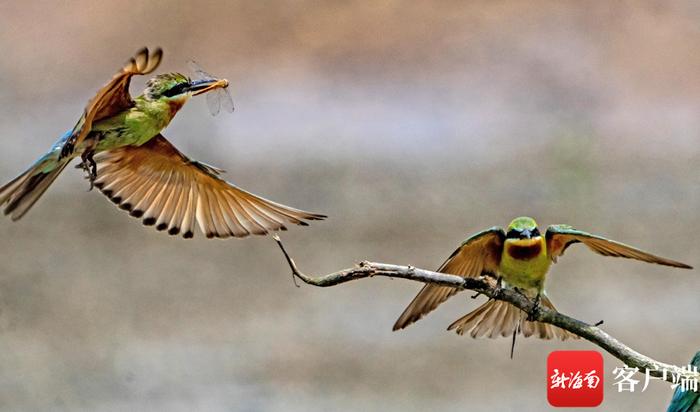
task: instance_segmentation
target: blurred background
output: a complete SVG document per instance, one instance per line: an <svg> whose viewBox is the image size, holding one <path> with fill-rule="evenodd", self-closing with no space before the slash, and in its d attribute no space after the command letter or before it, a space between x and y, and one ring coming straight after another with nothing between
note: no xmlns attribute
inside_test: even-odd
<svg viewBox="0 0 700 412"><path fill-rule="evenodd" d="M203 99L192 99L164 134L189 156L226 169L229 181L282 203L330 215L329 220L283 233L283 240L303 271L320 274L338 270L365 259L434 269L470 234L521 215L534 216L542 227L563 222L698 266L697 228L700 224L700 4L684 0L621 2L504 1L440 2L135 2L0 2L0 114L2 141L0 180L8 181L32 162L78 119L86 102L140 46L163 46L166 56L158 71L187 71L186 59L195 59L209 72L229 79L237 112L210 117ZM545 361L549 351L561 349L601 350L587 342L559 342L520 339L510 361L510 339L476 340L446 332L448 324L480 304L463 292L405 331L391 332L392 324L421 286L405 280L367 279L331 288L294 287L282 255L270 238L217 241L198 235L187 242L144 227L87 186L80 171L69 168L22 222L0 221L0 410L306 411L311 410L504 410L535 411L546 410ZM658 360L684 365L700 347L699 273L594 255L583 247L573 247L551 271L546 289L560 311L586 321L605 320L604 329L631 347ZM616 393L611 370L622 363L606 354L606 398L600 410L663 411L671 397L670 385L656 380L642 393ZM131 92L140 94L146 79L135 79Z"/></svg>

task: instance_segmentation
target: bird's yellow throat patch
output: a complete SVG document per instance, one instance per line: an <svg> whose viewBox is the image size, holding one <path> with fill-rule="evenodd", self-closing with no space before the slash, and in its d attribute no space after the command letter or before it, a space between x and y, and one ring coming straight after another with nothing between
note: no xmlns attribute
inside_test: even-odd
<svg viewBox="0 0 700 412"><path fill-rule="evenodd" d="M543 251L543 239L540 237L529 239L509 239L506 243L506 253L515 260L530 260L538 256Z"/></svg>

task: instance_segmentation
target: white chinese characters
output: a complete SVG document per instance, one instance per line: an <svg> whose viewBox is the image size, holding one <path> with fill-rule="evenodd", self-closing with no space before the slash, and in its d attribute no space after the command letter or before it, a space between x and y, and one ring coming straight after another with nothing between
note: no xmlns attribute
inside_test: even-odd
<svg viewBox="0 0 700 412"><path fill-rule="evenodd" d="M674 388L679 387L683 391L691 390L697 392L699 386L698 377L688 376L698 372L698 367L693 365L688 365L677 370L668 370L664 368L660 371L661 377L650 376L652 372L659 372L659 369L645 369L645 373L644 384L640 392L644 392L648 386L650 380L655 379L666 380L670 376L672 382L671 387ZM634 374L640 370L637 367L631 368L626 365L619 367L613 369L615 383L612 384L617 387L617 392L635 392L636 385L641 381L632 378Z"/></svg>
<svg viewBox="0 0 700 412"><path fill-rule="evenodd" d="M561 372L555 368L553 373L550 377L550 389L554 389L558 388L563 389L581 389L585 383L587 388L594 389L600 384L600 378L597 374L597 370L592 370L583 375L582 376L581 371L571 372Z"/></svg>

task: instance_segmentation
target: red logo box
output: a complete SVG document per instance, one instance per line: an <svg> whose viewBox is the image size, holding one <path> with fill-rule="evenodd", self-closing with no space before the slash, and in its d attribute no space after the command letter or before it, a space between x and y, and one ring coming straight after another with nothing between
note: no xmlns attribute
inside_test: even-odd
<svg viewBox="0 0 700 412"><path fill-rule="evenodd" d="M604 394L604 365L602 355L596 351L552 351L547 358L547 398L550 405L557 407L596 407L602 403Z"/></svg>

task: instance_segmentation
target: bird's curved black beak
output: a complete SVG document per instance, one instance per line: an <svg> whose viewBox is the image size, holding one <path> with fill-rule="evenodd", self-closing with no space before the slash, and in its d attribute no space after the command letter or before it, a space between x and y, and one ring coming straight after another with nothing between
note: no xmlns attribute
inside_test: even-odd
<svg viewBox="0 0 700 412"><path fill-rule="evenodd" d="M228 80L224 79L203 79L199 80L195 80L191 81L188 90L193 93L194 96L213 90L217 88L227 88L229 84Z"/></svg>
<svg viewBox="0 0 700 412"><path fill-rule="evenodd" d="M532 231L528 229L523 229L520 233L520 238L523 239L531 239L532 237Z"/></svg>

